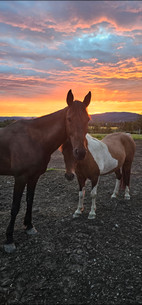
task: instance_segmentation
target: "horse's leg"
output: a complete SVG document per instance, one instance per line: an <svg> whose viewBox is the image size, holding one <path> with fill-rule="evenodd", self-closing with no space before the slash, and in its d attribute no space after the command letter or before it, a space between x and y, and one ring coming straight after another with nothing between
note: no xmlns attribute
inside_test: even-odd
<svg viewBox="0 0 142 305"><path fill-rule="evenodd" d="M96 178L92 180L92 188L91 195L92 201L91 210L89 214L88 219L95 219L96 213L96 203L97 189L99 181L99 177L94 177Z"/></svg>
<svg viewBox="0 0 142 305"><path fill-rule="evenodd" d="M15 177L15 182L14 186L13 199L11 213L11 219L6 231L6 236L7 238L6 243L4 246L5 251L9 253L13 252L16 248L16 247L13 241L13 235L15 220L18 213L19 212L20 204L23 192L26 184L26 180L24 176L19 176L21 177Z"/></svg>
<svg viewBox="0 0 142 305"><path fill-rule="evenodd" d="M74 218L79 217L81 215L84 210L84 205L82 204L84 204L85 188L85 183L86 179L84 178L79 178L78 176L79 188L79 198L77 210L74 212L73 217Z"/></svg>
<svg viewBox="0 0 142 305"><path fill-rule="evenodd" d="M34 227L32 223L32 208L34 196L36 186L39 176L40 175L32 177L30 177L27 184L27 192L26 196L27 206L26 212L24 220L24 225L26 228L26 233L30 235L33 235L37 233L37 231Z"/></svg>
<svg viewBox="0 0 142 305"><path fill-rule="evenodd" d="M131 167L131 163L129 162L125 162L122 168L123 183L124 183L125 190L124 199L129 200L130 198L130 192L129 187L130 183Z"/></svg>
<svg viewBox="0 0 142 305"><path fill-rule="evenodd" d="M116 172L115 170L116 178L116 182L114 190L112 196L111 194L111 198L116 198L118 196L121 182L122 175L120 170L119 168Z"/></svg>

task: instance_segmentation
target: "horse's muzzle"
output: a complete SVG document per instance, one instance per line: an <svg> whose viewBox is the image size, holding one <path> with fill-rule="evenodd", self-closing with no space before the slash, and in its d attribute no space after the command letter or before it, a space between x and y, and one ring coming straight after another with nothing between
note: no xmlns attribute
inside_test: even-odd
<svg viewBox="0 0 142 305"><path fill-rule="evenodd" d="M72 181L74 178L74 174L72 173L65 173L65 177L68 181Z"/></svg>
<svg viewBox="0 0 142 305"><path fill-rule="evenodd" d="M82 148L80 149L77 148L73 150L73 154L76 160L83 160L85 157L86 153L86 149L84 148Z"/></svg>

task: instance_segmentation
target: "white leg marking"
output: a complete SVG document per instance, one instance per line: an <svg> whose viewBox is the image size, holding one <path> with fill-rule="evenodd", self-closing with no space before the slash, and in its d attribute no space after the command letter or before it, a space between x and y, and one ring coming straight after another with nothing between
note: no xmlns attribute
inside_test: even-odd
<svg viewBox="0 0 142 305"><path fill-rule="evenodd" d="M85 188L83 188L82 191L79 191L79 200L77 209L73 215L73 218L79 217L82 213L84 209L84 204L83 206L85 193Z"/></svg>
<svg viewBox="0 0 142 305"><path fill-rule="evenodd" d="M116 179L116 182L114 190L112 196L111 194L111 198L116 198L119 192L120 184L120 180Z"/></svg>
<svg viewBox="0 0 142 305"><path fill-rule="evenodd" d="M95 187L92 189L91 194L92 201L91 210L89 214L88 219L95 219L96 213L96 198L97 192L98 182Z"/></svg>
<svg viewBox="0 0 142 305"><path fill-rule="evenodd" d="M129 200L130 200L130 197L129 188L130 187L126 186L125 191L124 199Z"/></svg>

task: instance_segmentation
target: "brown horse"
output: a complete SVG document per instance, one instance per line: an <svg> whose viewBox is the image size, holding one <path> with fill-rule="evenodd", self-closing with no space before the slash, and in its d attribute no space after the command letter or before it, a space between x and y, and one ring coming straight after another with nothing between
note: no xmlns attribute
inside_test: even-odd
<svg viewBox="0 0 142 305"><path fill-rule="evenodd" d="M92 186L91 196L92 198L92 203L91 210L88 217L90 219L94 219L96 215L96 202L97 188L100 175L104 175L110 173L115 172L116 176L116 184L111 198L116 198L118 194L121 182L125 190L124 199L130 199L129 188L131 168L132 162L134 157L135 149L135 143L129 134L123 133L115 133L107 135L102 141L100 141L92 137L88 134L86 134L87 152L85 158L81 161L76 161L73 155L72 145L69 139L61 146L61 150L63 154L66 167L66 173L65 175L68 180L72 180L74 177L74 172L76 173L79 185L79 200L78 207L73 216L73 217L77 217L81 215L84 209L83 204L85 192L85 183L87 178L91 180Z"/></svg>
<svg viewBox="0 0 142 305"><path fill-rule="evenodd" d="M11 219L6 232L7 241L4 247L6 252L11 252L15 250L15 245L13 241L13 235L15 220L19 210L21 199L25 187L27 184L27 193L26 198L27 204L27 208L24 220L24 224L26 228L26 233L35 235L36 231L32 223L32 207L35 189L39 176L45 172L50 159L51 154L63 143L69 138L72 144L74 158L81 161L85 156L86 152L85 141L85 134L86 136L89 117L86 108L89 105L91 97L91 91L86 96L83 102L77 101L73 101L73 95L70 89L67 96L67 107L59 111L42 117L30 120L20 120L4 128L0 128L0 175L10 175L14 176L15 180L11 213Z"/></svg>

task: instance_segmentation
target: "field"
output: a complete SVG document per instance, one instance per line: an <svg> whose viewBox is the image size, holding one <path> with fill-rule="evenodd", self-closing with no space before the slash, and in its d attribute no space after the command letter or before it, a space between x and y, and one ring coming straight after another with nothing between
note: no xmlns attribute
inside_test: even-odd
<svg viewBox="0 0 142 305"><path fill-rule="evenodd" d="M107 135L105 134L98 133L96 134L91 134L92 136L100 140L101 140ZM131 134L132 138L135 140L142 140L142 134Z"/></svg>
<svg viewBox="0 0 142 305"><path fill-rule="evenodd" d="M0 214L1 220L0 243L0 304L3 305L66 305L96 305L94 304L103 305L131 305L142 304L142 259L142 172L141 168L142 160L142 141L136 139L136 153L132 169L131 184L131 201L124 201L122 192L118 199L111 200L110 198L115 182L113 174L107 176L101 177L98 190L97 205L97 215L95 220L88 220L88 215L90 207L90 190L91 188L89 180L86 186L85 209L84 213L79 219L73 219L72 215L77 206L78 200L78 186L76 178L73 182L66 181L64 177L65 170L61 153L57 151L53 154L49 165L49 169L39 180L36 191L33 210L33 222L38 232L36 236L32 237L27 236L23 229L22 225L25 211L25 192L22 200L21 209L17 217L15 228L14 236L17 249L13 254L6 254L3 249L3 245L5 238L5 231L9 221L12 196L12 191L14 182L12 177L0 176Z"/></svg>

